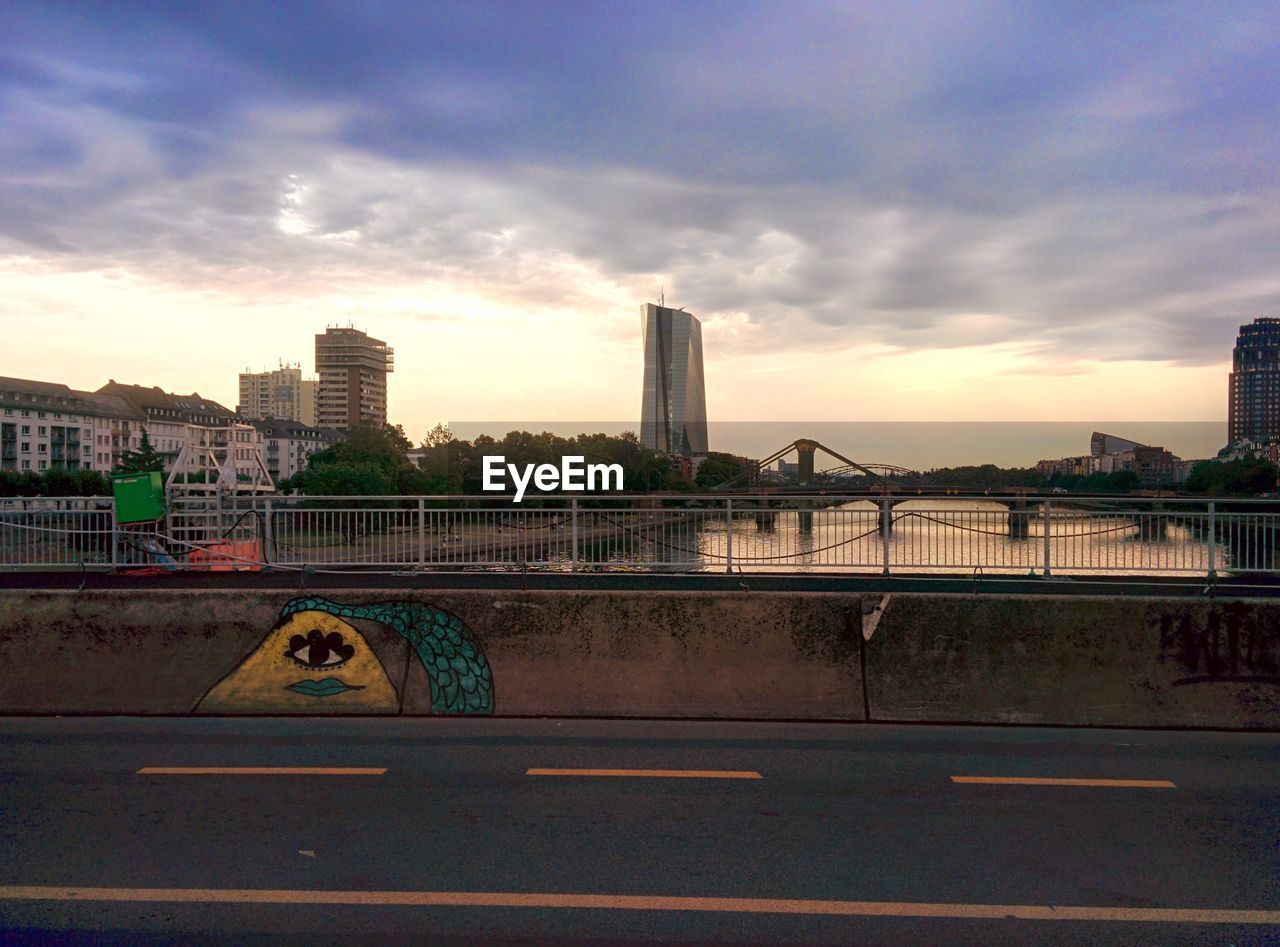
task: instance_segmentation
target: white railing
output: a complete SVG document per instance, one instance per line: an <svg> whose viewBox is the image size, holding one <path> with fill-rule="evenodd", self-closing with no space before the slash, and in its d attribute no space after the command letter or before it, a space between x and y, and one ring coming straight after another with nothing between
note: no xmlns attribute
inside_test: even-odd
<svg viewBox="0 0 1280 947"><path fill-rule="evenodd" d="M0 501L0 569L156 567L179 570L235 569L412 571L434 569L604 571L915 573L1097 574L1202 575L1280 572L1280 502L1269 500L1210 500L1186 497L956 496L901 495L858 497L775 495L696 496L526 497L523 503L491 497L259 497L216 495L171 497L166 517L154 524L118 524L110 498L60 498Z"/></svg>

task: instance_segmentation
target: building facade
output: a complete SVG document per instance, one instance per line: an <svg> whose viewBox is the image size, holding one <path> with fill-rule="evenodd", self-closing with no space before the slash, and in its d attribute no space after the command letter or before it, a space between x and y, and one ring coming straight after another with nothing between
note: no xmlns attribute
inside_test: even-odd
<svg viewBox="0 0 1280 947"><path fill-rule="evenodd" d="M152 448L162 455L171 482L233 482L260 485L267 479L261 436L255 427L222 405L198 394L182 395L166 392L159 388L124 384L111 380L97 393L113 396L127 403L144 417L143 424Z"/></svg>
<svg viewBox="0 0 1280 947"><path fill-rule="evenodd" d="M239 374L239 401L236 413L247 419L273 418L290 420L311 427L316 425L316 402L318 381L303 378L300 366L282 366L277 369L255 373L247 371Z"/></svg>
<svg viewBox="0 0 1280 947"><path fill-rule="evenodd" d="M72 472L91 469L107 474L126 451L138 449L145 417L141 413L119 398L70 388L62 384L0 376L0 469L19 472L28 471L38 474L50 469L62 469Z"/></svg>
<svg viewBox="0 0 1280 947"><path fill-rule="evenodd" d="M1043 477L1059 476L1088 476L1099 473L1109 474L1130 470L1137 475L1143 486L1158 486L1184 482L1190 470L1190 464L1160 446L1151 446L1117 436L1094 432L1091 438L1091 454L1038 461L1036 465L1037 473Z"/></svg>
<svg viewBox="0 0 1280 947"><path fill-rule="evenodd" d="M1233 369L1229 376L1228 445L1243 441L1261 441L1280 434L1280 318L1258 318L1249 324L1241 326L1233 353Z"/></svg>
<svg viewBox="0 0 1280 947"><path fill-rule="evenodd" d="M318 377L316 426L344 430L361 421L370 421L382 426L387 420L387 375L394 371L394 350L383 341L372 338L362 331L351 327L330 327L322 334L315 335L315 364Z"/></svg>
<svg viewBox="0 0 1280 947"><path fill-rule="evenodd" d="M341 433L334 430L321 429L286 419L266 418L251 421L262 439L264 459L269 473L275 481L291 477L305 469L310 455L343 439Z"/></svg>
<svg viewBox="0 0 1280 947"><path fill-rule="evenodd" d="M669 454L684 456L705 455L708 451L708 442L701 328L699 320L685 311L646 303L641 310L644 363L640 441L647 448Z"/></svg>

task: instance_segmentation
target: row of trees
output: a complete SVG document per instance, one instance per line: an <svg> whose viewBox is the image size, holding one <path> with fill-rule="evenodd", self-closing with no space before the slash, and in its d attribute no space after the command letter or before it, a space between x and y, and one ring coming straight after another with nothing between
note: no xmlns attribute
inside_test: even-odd
<svg viewBox="0 0 1280 947"><path fill-rule="evenodd" d="M625 490L635 492L712 490L746 474L749 460L727 453L712 453L704 460L693 479L686 478L665 459L644 448L633 433L618 435L592 434L567 438L545 432L512 431L499 440L484 434L470 441L456 439L444 425L437 425L420 445L421 461L417 465L408 458L414 446L400 426L363 423L352 427L348 438L310 456L306 470L277 484L281 492L341 496L481 494L484 455L502 455L510 465L558 464L564 455L581 455L587 463L621 465ZM990 465L934 469L918 476L920 487L953 487L977 490L1017 487L1087 493L1122 493L1140 489L1139 477L1131 471L1074 476L1056 473L1046 479L1033 468L1002 468ZM1277 465L1256 456L1233 461L1206 461L1196 466L1184 488L1189 493L1224 496L1247 496L1274 493L1277 488ZM91 496L111 493L109 480L98 472L50 469L40 473L0 471L0 496ZM120 473L163 469L164 456L154 450L144 431L139 450L126 453L115 469Z"/></svg>
<svg viewBox="0 0 1280 947"><path fill-rule="evenodd" d="M693 481L684 477L664 459L645 449L632 432L620 435L588 434L567 438L545 432L512 431L499 440L483 434L472 441L459 440L440 424L424 438L418 465L407 459L412 445L400 426L354 425L347 439L310 456L306 470L276 485L283 491L315 495L362 495L477 494L483 492L483 457L498 454L516 466L550 464L558 467L563 456L582 456L587 464L618 464L623 470L624 489L631 491L709 489L744 472L746 460L725 454L709 455Z"/></svg>
<svg viewBox="0 0 1280 947"><path fill-rule="evenodd" d="M724 453L712 453L704 460L693 479L685 478L665 459L644 448L632 432L617 435L593 434L567 438L545 432L512 431L499 440L483 434L472 441L457 440L444 425L437 425L422 442L420 465L412 464L407 456L412 447L402 428L364 424L352 429L349 439L311 456L307 470L279 485L283 490L313 495L481 494L484 455L502 455L512 465L558 464L564 455L581 455L587 463L620 464L624 473L624 490L638 492L712 490L747 473L748 459ZM1006 489L1012 487L1080 493L1127 493L1142 488L1141 480L1132 470L1079 476L1056 473L1046 478L1033 468L1003 468L992 465L938 468L921 474L914 482L924 488ZM1276 491L1277 466L1261 458L1236 461L1207 461L1197 466L1184 490L1205 495L1256 495Z"/></svg>
<svg viewBox="0 0 1280 947"><path fill-rule="evenodd" d="M41 497L108 496L112 491L110 480L106 475L94 470L69 471L61 468L50 468L43 471L0 471L0 497ZM125 451L113 471L127 473L163 470L165 456L155 451L144 428L138 451Z"/></svg>
<svg viewBox="0 0 1280 947"><path fill-rule="evenodd" d="M111 494L110 483L104 475L93 470L71 472L61 469L48 469L42 472L24 471L0 471L0 497L41 497L102 496Z"/></svg>

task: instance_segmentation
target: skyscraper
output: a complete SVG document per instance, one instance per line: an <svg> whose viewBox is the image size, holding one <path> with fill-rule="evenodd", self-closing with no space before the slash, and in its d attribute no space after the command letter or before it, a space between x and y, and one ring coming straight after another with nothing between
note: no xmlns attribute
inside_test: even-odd
<svg viewBox="0 0 1280 947"><path fill-rule="evenodd" d="M1280 318L1257 318L1250 324L1241 326L1233 354L1233 370L1229 377L1229 443L1263 440L1280 435Z"/></svg>
<svg viewBox="0 0 1280 947"><path fill-rule="evenodd" d="M674 455L699 455L708 453L708 443L701 327L699 320L685 311L645 303L641 311L644 355L644 371L640 438L643 445L651 449Z"/></svg>
<svg viewBox="0 0 1280 947"><path fill-rule="evenodd" d="M370 337L363 331L350 327L329 327L324 334L315 335L315 361L319 381L316 408L318 427L348 429L358 421L371 421L381 425L387 421L387 374L394 370L394 350L382 341Z"/></svg>

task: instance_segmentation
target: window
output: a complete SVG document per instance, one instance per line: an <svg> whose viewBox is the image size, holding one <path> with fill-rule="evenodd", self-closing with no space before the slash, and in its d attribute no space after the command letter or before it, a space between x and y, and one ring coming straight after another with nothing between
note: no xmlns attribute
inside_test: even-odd
<svg viewBox="0 0 1280 947"><path fill-rule="evenodd" d="M30 425L21 425L21 433L26 436L30 436Z"/></svg>
<svg viewBox="0 0 1280 947"><path fill-rule="evenodd" d="M21 463L22 470L30 470L30 463L31 463L29 459L23 459Z"/></svg>
<svg viewBox="0 0 1280 947"><path fill-rule="evenodd" d="M30 453L30 442L21 442L21 451L25 453Z"/></svg>
<svg viewBox="0 0 1280 947"><path fill-rule="evenodd" d="M47 468L47 461L41 459L38 463L38 469L42 471Z"/></svg>
<svg viewBox="0 0 1280 947"><path fill-rule="evenodd" d="M42 443L37 444L37 453L46 453L48 445Z"/></svg>
<svg viewBox="0 0 1280 947"><path fill-rule="evenodd" d="M47 426L38 426L38 436L47 436Z"/></svg>
<svg viewBox="0 0 1280 947"><path fill-rule="evenodd" d="M40 418L45 418L46 414L44 411L38 411L37 415L39 419Z"/></svg>

